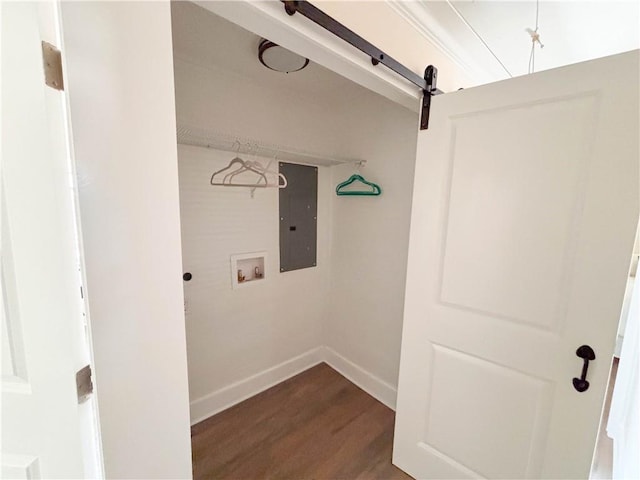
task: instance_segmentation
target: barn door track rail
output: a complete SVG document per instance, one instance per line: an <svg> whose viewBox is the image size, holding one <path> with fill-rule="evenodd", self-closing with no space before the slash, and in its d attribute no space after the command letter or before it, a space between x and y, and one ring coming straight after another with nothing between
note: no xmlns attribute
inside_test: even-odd
<svg viewBox="0 0 640 480"><path fill-rule="evenodd" d="M290 15L299 13L361 51L370 57L373 65L383 64L384 65L421 89L423 93L423 99L422 103L420 129L424 130L428 128L431 99L433 95L445 93L436 87L437 81L437 69L430 64L426 69L423 78L382 51L366 40L336 20L305 0L281 0L284 4L285 11Z"/></svg>

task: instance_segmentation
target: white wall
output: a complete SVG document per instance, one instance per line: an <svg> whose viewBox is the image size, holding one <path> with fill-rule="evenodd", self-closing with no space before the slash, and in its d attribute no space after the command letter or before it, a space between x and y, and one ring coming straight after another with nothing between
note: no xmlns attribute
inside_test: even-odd
<svg viewBox="0 0 640 480"><path fill-rule="evenodd" d="M418 117L403 109L395 108L386 100L378 98L343 112L341 121L358 128L349 129L351 146L368 162L361 172L366 178L379 184L383 191L381 197L339 197L332 194L333 228L330 310L325 322L324 335L325 344L392 387L397 389L409 231ZM333 180L334 185L347 178L353 171L351 166L334 167Z"/></svg>
<svg viewBox="0 0 640 480"><path fill-rule="evenodd" d="M187 333L192 421L201 420L229 404L222 390L237 381L246 379L318 347L321 326L326 314L326 300L328 296L330 223L329 206L330 170L326 167L319 167L318 238L317 267L279 273L279 237L278 188L257 189L252 199L247 188L212 187L209 183L211 173L229 164L232 154L200 147L179 145L180 180L184 270L192 273L193 279L184 284L185 290ZM265 279L232 289L230 255L266 251ZM258 158L265 166L270 159Z"/></svg>
<svg viewBox="0 0 640 480"><path fill-rule="evenodd" d="M343 122L337 121L336 109L342 108L340 103L329 96L315 97L312 92L308 93L289 88L284 80L281 88L268 87L258 79L235 73L221 66L206 64L199 60L187 59L177 54L175 59L176 111L178 125L192 127L209 131L251 138L272 144L283 145L330 156L335 156L345 152L344 145L346 139ZM257 55L251 55L251 61L257 62ZM271 71L264 69L266 75L275 75Z"/></svg>
<svg viewBox="0 0 640 480"><path fill-rule="evenodd" d="M110 478L191 478L191 461L185 333L183 308L180 230L170 12L169 2L66 2L61 4L66 61L65 82L69 94L75 156L78 171L80 218L86 266L86 284L93 341L95 379L101 426L106 476Z"/></svg>

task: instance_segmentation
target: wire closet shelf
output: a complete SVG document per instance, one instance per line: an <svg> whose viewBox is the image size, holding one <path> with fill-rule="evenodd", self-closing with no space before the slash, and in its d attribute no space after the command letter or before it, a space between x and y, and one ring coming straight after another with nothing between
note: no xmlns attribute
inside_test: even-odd
<svg viewBox="0 0 640 480"><path fill-rule="evenodd" d="M279 145L245 137L240 137L224 133L186 126L177 126L177 143L183 145L189 145L242 154L251 155L267 158L275 158L279 161L321 166L329 166L345 164L357 164L363 161L359 159L327 156L312 152L283 145Z"/></svg>

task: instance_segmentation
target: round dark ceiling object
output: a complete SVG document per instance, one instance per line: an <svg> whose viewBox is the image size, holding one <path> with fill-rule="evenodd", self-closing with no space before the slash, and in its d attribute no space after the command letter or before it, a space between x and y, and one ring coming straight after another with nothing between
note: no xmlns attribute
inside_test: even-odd
<svg viewBox="0 0 640 480"><path fill-rule="evenodd" d="M306 67L309 63L308 59L286 49L266 39L261 41L259 48L259 61L266 67L275 71L287 73L298 71Z"/></svg>

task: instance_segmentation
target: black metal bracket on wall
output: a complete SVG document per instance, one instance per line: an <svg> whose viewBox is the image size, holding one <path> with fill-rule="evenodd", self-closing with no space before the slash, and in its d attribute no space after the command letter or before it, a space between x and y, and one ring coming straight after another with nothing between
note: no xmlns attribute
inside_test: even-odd
<svg viewBox="0 0 640 480"><path fill-rule="evenodd" d="M379 49L336 20L305 0L281 0L284 4L285 11L290 15L299 13L353 46L369 56L373 65L382 64L420 88L423 93L423 98L421 111L420 130L428 129L431 100L431 96L444 93L436 87L437 81L437 69L430 64L426 69L423 78Z"/></svg>

